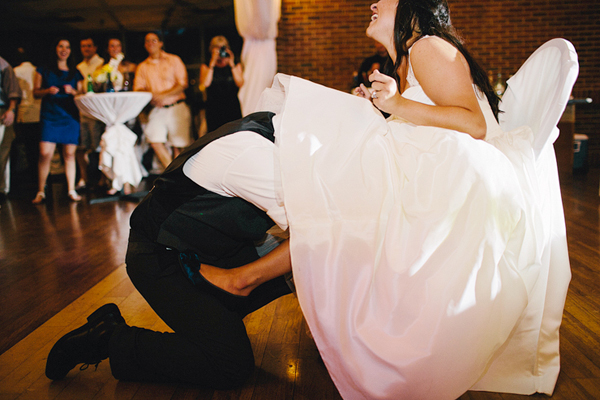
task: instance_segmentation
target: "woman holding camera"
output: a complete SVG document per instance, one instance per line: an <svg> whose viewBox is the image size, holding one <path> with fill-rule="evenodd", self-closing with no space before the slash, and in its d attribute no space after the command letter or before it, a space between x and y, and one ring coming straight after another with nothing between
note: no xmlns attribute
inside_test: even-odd
<svg viewBox="0 0 600 400"><path fill-rule="evenodd" d="M234 59L234 55L230 48L228 41L224 36L216 36L211 40L209 48L211 58L208 66L204 64L201 66L200 85L200 90L206 90L207 99L206 102L206 119L208 132L212 131L226 123L241 118L241 108L238 97L239 88L244 84L242 67L240 63L235 64Z"/></svg>

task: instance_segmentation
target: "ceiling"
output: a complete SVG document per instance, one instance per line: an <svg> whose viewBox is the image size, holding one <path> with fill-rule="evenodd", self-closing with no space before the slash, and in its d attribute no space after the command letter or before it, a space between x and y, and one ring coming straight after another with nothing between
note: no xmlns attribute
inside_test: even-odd
<svg viewBox="0 0 600 400"><path fill-rule="evenodd" d="M202 26L207 27L231 24L233 13L233 0L0 0L0 30L21 31L25 30L48 31L80 30L87 31L147 31L152 30L197 27Z"/></svg>

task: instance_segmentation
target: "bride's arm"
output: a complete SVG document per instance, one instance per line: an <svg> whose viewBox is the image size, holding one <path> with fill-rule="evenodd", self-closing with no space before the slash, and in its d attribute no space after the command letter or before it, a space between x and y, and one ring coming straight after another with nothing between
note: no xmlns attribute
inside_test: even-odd
<svg viewBox="0 0 600 400"><path fill-rule="evenodd" d="M373 103L381 110L398 116L415 124L440 127L467 133L477 139L485 139L486 127L486 122L478 102L473 86L468 65L461 53L452 45L440 38L431 38L434 40L420 40L414 45L410 55L412 65L415 76L425 93L436 105L432 106L406 99L399 94L396 83L392 78L376 71L369 77L372 84L372 90L377 90L377 98L373 99Z"/></svg>

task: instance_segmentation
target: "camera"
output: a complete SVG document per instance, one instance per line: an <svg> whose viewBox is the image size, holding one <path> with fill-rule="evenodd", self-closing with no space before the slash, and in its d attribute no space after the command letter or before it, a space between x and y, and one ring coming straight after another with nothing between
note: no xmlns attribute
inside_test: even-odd
<svg viewBox="0 0 600 400"><path fill-rule="evenodd" d="M228 51L227 53L227 48L226 46L222 46L219 51L219 56L222 58L228 58L229 56Z"/></svg>

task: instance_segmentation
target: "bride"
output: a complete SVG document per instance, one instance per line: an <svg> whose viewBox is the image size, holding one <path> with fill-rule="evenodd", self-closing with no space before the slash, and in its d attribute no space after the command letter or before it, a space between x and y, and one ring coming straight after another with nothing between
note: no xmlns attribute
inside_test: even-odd
<svg viewBox="0 0 600 400"><path fill-rule="evenodd" d="M383 0L371 6L373 12L367 35L385 45L394 63L394 75L398 80L376 71L368 78L372 83L370 91L363 84L359 93L366 98L371 97L375 106L384 111L418 125L435 126L467 133L477 139L485 139L487 131L497 129L495 122L488 119L487 124L484 116L490 108L497 120L498 110L498 98L492 89L485 72L470 55L460 42L450 22L449 10L445 1L407 1Z"/></svg>
<svg viewBox="0 0 600 400"><path fill-rule="evenodd" d="M530 289L539 275L540 255L535 245L538 213L528 198L532 195L524 177L531 166L531 133L526 129L504 134L497 123L498 102L485 73L462 45L450 22L446 0L382 0L371 6L372 16L366 35L385 45L394 63L393 77L376 71L369 77L371 88L361 87L356 97L297 78L278 75L269 93L278 100L275 124L280 177L278 198L286 208L290 240L256 262L228 271L202 264L200 272L206 280L230 293L245 296L261 283L292 270L301 308L332 379L345 399L455 399L475 384L483 375L511 333L526 306ZM386 121L374 106L391 115Z"/></svg>

